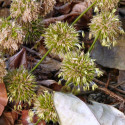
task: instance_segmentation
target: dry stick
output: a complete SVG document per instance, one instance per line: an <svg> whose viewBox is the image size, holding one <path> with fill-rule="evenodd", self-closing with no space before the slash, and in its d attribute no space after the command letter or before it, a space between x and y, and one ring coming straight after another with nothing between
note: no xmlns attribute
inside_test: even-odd
<svg viewBox="0 0 125 125"><path fill-rule="evenodd" d="M35 51L27 47L23 46L21 46L31 53L36 55L37 57L41 58L41 55Z"/></svg>
<svg viewBox="0 0 125 125"><path fill-rule="evenodd" d="M105 86L105 88L108 88L110 82L110 78L111 74L109 73L107 82Z"/></svg>
<svg viewBox="0 0 125 125"><path fill-rule="evenodd" d="M114 88L116 88L121 85L125 83L125 81L123 81L114 86Z"/></svg>
<svg viewBox="0 0 125 125"><path fill-rule="evenodd" d="M109 85L109 87L123 94L125 94L125 91L123 91L119 89L114 87L115 86ZM94 78L93 81L100 84L105 86L106 84L105 83Z"/></svg>
<svg viewBox="0 0 125 125"><path fill-rule="evenodd" d="M53 48L50 48L46 53L41 59L35 66L33 69L31 69L30 73L32 73L40 64L46 57L51 51ZM88 10L92 8L96 3L96 1L92 4L83 12L81 14L71 25L73 26L87 11L88 13ZM98 39L98 38L97 37L97 39ZM96 41L95 40L95 42L96 42ZM93 47L92 46L92 48L93 48Z"/></svg>
<svg viewBox="0 0 125 125"><path fill-rule="evenodd" d="M121 97L122 96L119 96L116 94L112 92L106 88L99 87L98 89L104 91L104 92L117 100L122 101L120 102L125 102L125 98Z"/></svg>

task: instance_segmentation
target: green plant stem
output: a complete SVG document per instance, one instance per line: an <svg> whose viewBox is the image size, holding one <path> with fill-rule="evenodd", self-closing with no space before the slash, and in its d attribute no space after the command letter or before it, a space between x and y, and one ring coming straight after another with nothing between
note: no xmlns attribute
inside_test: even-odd
<svg viewBox="0 0 125 125"><path fill-rule="evenodd" d="M46 57L51 51L52 49L51 47L41 59L30 72L31 73L35 70Z"/></svg>
<svg viewBox="0 0 125 125"><path fill-rule="evenodd" d="M101 31L99 31L97 35L94 40L94 41L88 51L89 54L92 50L94 46L100 35Z"/></svg>
<svg viewBox="0 0 125 125"><path fill-rule="evenodd" d="M97 1L94 2L94 3L90 5L87 9L80 14L80 16L78 16L78 17L71 25L73 26L85 13L89 11L89 9L90 9L95 5Z"/></svg>
<svg viewBox="0 0 125 125"><path fill-rule="evenodd" d="M85 11L81 13L79 17L71 24L73 26L86 12L88 12L89 9L93 7L96 3L96 1L88 7ZM47 52L36 65L30 72L31 73L36 69L45 58L49 53L50 51L51 53L52 48L50 48Z"/></svg>

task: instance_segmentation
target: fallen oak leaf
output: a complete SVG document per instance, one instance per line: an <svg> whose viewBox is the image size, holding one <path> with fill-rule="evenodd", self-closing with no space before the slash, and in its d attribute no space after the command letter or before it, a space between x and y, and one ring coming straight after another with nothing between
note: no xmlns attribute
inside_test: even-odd
<svg viewBox="0 0 125 125"><path fill-rule="evenodd" d="M8 101L6 89L4 83L0 83L0 116L1 116L5 106L6 106Z"/></svg>

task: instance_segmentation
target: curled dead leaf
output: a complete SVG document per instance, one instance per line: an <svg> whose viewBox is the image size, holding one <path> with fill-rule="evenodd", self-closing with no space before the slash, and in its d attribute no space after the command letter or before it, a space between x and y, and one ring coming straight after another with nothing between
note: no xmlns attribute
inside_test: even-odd
<svg viewBox="0 0 125 125"><path fill-rule="evenodd" d="M26 69L27 67L27 63L26 50L25 48L22 48L18 53L11 57L10 56L9 63L9 68L12 69L19 68L19 66L23 65Z"/></svg>

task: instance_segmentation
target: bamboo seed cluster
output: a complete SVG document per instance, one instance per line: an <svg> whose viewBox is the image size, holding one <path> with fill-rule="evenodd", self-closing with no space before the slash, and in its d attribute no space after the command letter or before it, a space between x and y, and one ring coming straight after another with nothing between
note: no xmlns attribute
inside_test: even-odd
<svg viewBox="0 0 125 125"><path fill-rule="evenodd" d="M102 12L99 14L95 15L91 21L90 25L89 23L90 29L90 34L92 34L95 38L100 30L101 32L101 33L99 37L100 43L101 41L102 46L105 46L110 47L112 45L114 46L117 42L117 40L120 34L124 34L124 32L122 28L120 27L122 26L120 20L119 22L118 16L113 13L115 12Z"/></svg>
<svg viewBox="0 0 125 125"><path fill-rule="evenodd" d="M121 22L116 14L116 9L118 5L119 0L96 0L95 11L96 12L97 12L95 16L93 16L92 20L91 18L91 23L89 24L90 30L90 36L92 36L97 37L99 32L101 32L99 37L100 43L101 41L102 46L110 47L115 45L117 44L117 40L119 37L119 36L124 34L124 30L122 28ZM95 0L91 0L91 2L95 2Z"/></svg>
<svg viewBox="0 0 125 125"><path fill-rule="evenodd" d="M45 92L43 93L36 98L34 105L34 110L37 112L35 112L39 117L40 118L44 119L47 123L48 122L51 120L54 122L57 122L58 120L56 111L54 106L53 99L53 95L47 91L43 91Z"/></svg>
<svg viewBox="0 0 125 125"><path fill-rule="evenodd" d="M28 103L30 105L34 95L35 95L35 90L36 84L35 80L36 80L34 75L30 74L29 73L28 71L21 66L19 69L15 69L12 71L8 72L8 74L4 77L4 81L6 85L8 93L8 97L10 102L15 102L15 109L22 109L22 103Z"/></svg>
<svg viewBox="0 0 125 125"><path fill-rule="evenodd" d="M100 76L102 75L102 72L97 68L96 67L94 63L95 60L94 60L90 58L88 53L86 54L85 54L82 52L69 52L71 53L67 53L62 63L61 68L61 74L60 72L59 76L63 76L63 78L67 81L66 84L66 85L70 85L73 81L73 83L76 88L77 86L79 90L81 86L82 86L85 91L87 87L88 89L89 87L90 82L92 82L92 81L95 76L95 75Z"/></svg>
<svg viewBox="0 0 125 125"><path fill-rule="evenodd" d="M48 49L53 48L52 51L54 53L58 54L62 54L62 53L64 54L75 49L75 47L79 45L78 42L78 34L74 28L74 27L68 25L68 23L60 22L56 22L56 24L50 24L48 28L45 29L45 34L43 35L45 39L45 44Z"/></svg>
<svg viewBox="0 0 125 125"><path fill-rule="evenodd" d="M85 89L83 90L87 90L88 87L89 89L90 83L95 76L96 73L98 76L102 75L102 73L99 69L95 67L94 60L91 59L89 55L90 54L82 54L84 53L80 51L80 47L78 39L78 34L75 30L73 26L69 26L67 23L61 22L56 22L56 24L50 24L50 26L46 29L45 30L45 34L43 35L45 39L45 44L48 49L51 49L52 47L52 51L53 53L64 54L65 56L62 63L61 68L61 72L59 75L59 77L63 77L67 82L66 83L66 87L67 85L69 86L72 82L75 88L76 87L79 89L81 86ZM92 86L92 89L96 88L97 86L93 85L95 86Z"/></svg>

